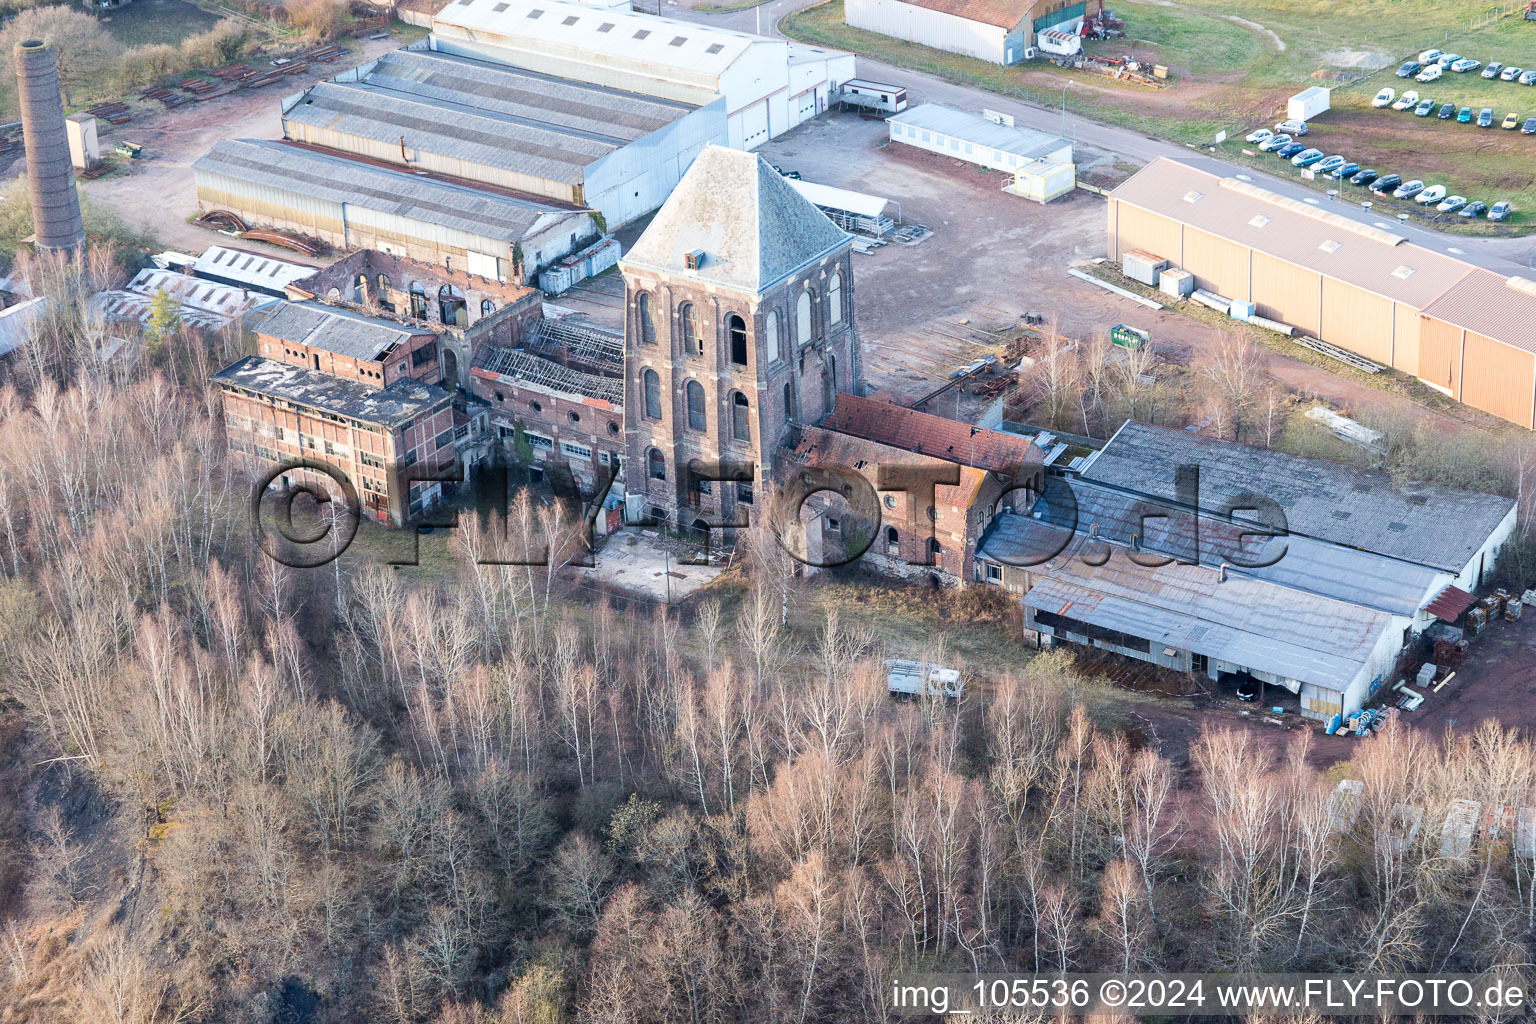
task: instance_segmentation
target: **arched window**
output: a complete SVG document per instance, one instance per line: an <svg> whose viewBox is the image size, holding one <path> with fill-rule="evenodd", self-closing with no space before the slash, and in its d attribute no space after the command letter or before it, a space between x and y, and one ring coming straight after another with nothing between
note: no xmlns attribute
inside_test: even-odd
<svg viewBox="0 0 1536 1024"><path fill-rule="evenodd" d="M764 329L767 358L770 363L778 360L780 356L780 346L778 334L778 324L776 311L771 311L765 316Z"/></svg>
<svg viewBox="0 0 1536 1024"><path fill-rule="evenodd" d="M688 423L690 428L701 431L706 429L705 399L704 390L700 383L695 380L688 380L686 387L686 396Z"/></svg>
<svg viewBox="0 0 1536 1024"><path fill-rule="evenodd" d="M843 317L842 300L842 285L840 272L834 271L830 279L827 300L829 323L834 324L840 323Z"/></svg>
<svg viewBox="0 0 1536 1024"><path fill-rule="evenodd" d="M467 326L467 318L466 299L463 293L454 285L446 283L440 287L438 294L439 310L439 320L444 324L460 326Z"/></svg>
<svg viewBox="0 0 1536 1024"><path fill-rule="evenodd" d="M353 286L353 301L357 303L364 303L370 297L367 295L368 287L368 282L365 274L359 274Z"/></svg>
<svg viewBox="0 0 1536 1024"><path fill-rule="evenodd" d="M340 289L333 287L326 292L326 301L332 303L339 302L341 297Z"/></svg>
<svg viewBox="0 0 1536 1024"><path fill-rule="evenodd" d="M653 447L648 450L647 456L648 472L651 479L662 480L666 479L665 459L659 449Z"/></svg>
<svg viewBox="0 0 1536 1024"><path fill-rule="evenodd" d="M732 400L733 426L733 436L736 440L745 441L750 441L749 417L750 409L747 397L742 392L734 392Z"/></svg>
<svg viewBox="0 0 1536 1024"><path fill-rule="evenodd" d="M683 348L687 354L700 354L702 350L702 344L700 336L696 309L692 303L683 303L679 308L679 319Z"/></svg>
<svg viewBox="0 0 1536 1024"><path fill-rule="evenodd" d="M927 549L929 554L936 557L942 553L942 548L937 538L930 537L927 542Z"/></svg>
<svg viewBox="0 0 1536 1024"><path fill-rule="evenodd" d="M747 331L745 321L740 315L733 313L727 316L726 325L730 351L731 362L735 365L743 367L747 366Z"/></svg>
<svg viewBox="0 0 1536 1024"><path fill-rule="evenodd" d="M637 301L637 312L640 340L646 344L655 344L656 338L651 297L648 293L641 292Z"/></svg>
<svg viewBox="0 0 1536 1024"><path fill-rule="evenodd" d="M377 294L378 299L382 301L387 300L392 286L391 281L388 275L383 273L379 273L376 278Z"/></svg>
<svg viewBox="0 0 1536 1024"><path fill-rule="evenodd" d="M810 342L812 331L811 300L810 292L806 290L801 292L797 302L796 325L796 344L802 346Z"/></svg>
<svg viewBox="0 0 1536 1024"><path fill-rule="evenodd" d="M648 418L658 420L662 418L661 397L661 392L659 376L654 370L646 369L643 375L643 382L645 413Z"/></svg>
<svg viewBox="0 0 1536 1024"><path fill-rule="evenodd" d="M792 385L787 380L783 386L783 414L786 420L793 418L793 398Z"/></svg>
<svg viewBox="0 0 1536 1024"><path fill-rule="evenodd" d="M410 314L413 318L423 320L427 319L428 302L424 286L419 282L413 282L410 287Z"/></svg>
<svg viewBox="0 0 1536 1024"><path fill-rule="evenodd" d="M482 318L490 315L495 312L496 307L493 301L489 299L482 299L480 306L480 315Z"/></svg>
<svg viewBox="0 0 1536 1024"><path fill-rule="evenodd" d="M899 535L897 529L893 526L887 526L885 532L887 546L894 548L899 546Z"/></svg>

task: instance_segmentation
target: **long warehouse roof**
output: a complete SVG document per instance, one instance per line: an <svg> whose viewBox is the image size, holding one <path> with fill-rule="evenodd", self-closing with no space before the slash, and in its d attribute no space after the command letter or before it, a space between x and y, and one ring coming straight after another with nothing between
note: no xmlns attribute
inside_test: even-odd
<svg viewBox="0 0 1536 1024"><path fill-rule="evenodd" d="M979 115L938 103L925 103L887 118L888 122L907 125L971 142L989 148L1030 160L1043 158L1071 145L1068 140L1028 128L999 124Z"/></svg>
<svg viewBox="0 0 1536 1024"><path fill-rule="evenodd" d="M1343 213L1350 207L1318 197L1299 199L1284 196L1235 175L1225 178L1183 161L1160 157L1115 189L1110 198L1181 222L1201 230L1419 309L1442 290L1467 275L1469 265L1411 243L1386 221L1366 222ZM1156 253L1177 262L1178 253Z"/></svg>
<svg viewBox="0 0 1536 1024"><path fill-rule="evenodd" d="M1289 532L1458 574L1514 507L1514 499L1420 483L1399 486L1389 474L1211 438L1181 430L1127 421L1083 470L1083 479L1143 494L1162 502L1178 504L1174 478L1180 466L1198 467L1200 506L1220 512L1248 509L1255 493L1282 508ZM1239 512L1238 518L1267 524L1262 510Z"/></svg>
<svg viewBox="0 0 1536 1024"><path fill-rule="evenodd" d="M899 0L904 3L961 18L1009 30L1027 19L1032 14L1033 4L1019 0Z"/></svg>
<svg viewBox="0 0 1536 1024"><path fill-rule="evenodd" d="M624 140L579 129L555 127L516 115L493 113L440 99L416 97L367 84L345 83L319 83L284 114L284 121L331 131L550 180L580 184L584 167L624 146ZM285 132L295 134L285 123Z"/></svg>
<svg viewBox="0 0 1536 1024"><path fill-rule="evenodd" d="M514 242L569 216L586 214L565 208L462 186L280 142L263 140L223 139L194 163L194 171L223 175L284 192L361 207L493 239Z"/></svg>
<svg viewBox="0 0 1536 1024"><path fill-rule="evenodd" d="M494 45L528 45L553 52L564 50L569 57L587 63L601 63L606 55L719 76L754 43L785 43L759 36L628 10L546 0L453 0L434 17L434 28L449 26L471 32L475 39Z"/></svg>
<svg viewBox="0 0 1536 1024"><path fill-rule="evenodd" d="M1091 539L1078 535L1058 557L1041 569L1042 577L1022 599L1025 606L1149 640L1153 644L1182 649L1287 678L1342 691L1359 675L1391 619L1387 613L1283 587L1266 581L1229 575L1224 581L1220 570L1198 565L1170 564L1155 568L1139 565L1119 550L1100 566L1085 563Z"/></svg>
<svg viewBox="0 0 1536 1024"><path fill-rule="evenodd" d="M475 108L488 113L512 115L556 129L563 128L634 141L671 124L698 108L694 105L552 76L496 63L429 50L396 50L379 59L363 77L367 84L424 99L441 100Z"/></svg>

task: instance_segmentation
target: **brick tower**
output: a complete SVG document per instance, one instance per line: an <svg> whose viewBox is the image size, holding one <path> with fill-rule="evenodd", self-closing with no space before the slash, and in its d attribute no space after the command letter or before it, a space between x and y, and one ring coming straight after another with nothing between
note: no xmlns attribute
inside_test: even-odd
<svg viewBox="0 0 1536 1024"><path fill-rule="evenodd" d="M751 506L771 476L787 431L795 424L818 422L830 412L837 392L857 392L862 370L855 328L850 239L757 155L712 145L704 149L629 253L619 262L626 289L625 421L628 453L626 479L633 512L645 511L676 529L735 520L738 505ZM750 464L755 472L751 483L700 480L700 470L726 460Z"/></svg>

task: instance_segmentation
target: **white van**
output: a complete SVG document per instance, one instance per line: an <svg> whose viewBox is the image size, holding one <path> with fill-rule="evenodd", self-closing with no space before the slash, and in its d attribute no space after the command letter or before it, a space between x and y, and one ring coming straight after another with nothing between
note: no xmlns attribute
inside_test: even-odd
<svg viewBox="0 0 1536 1024"><path fill-rule="evenodd" d="M922 697L942 697L957 701L963 696L964 686L957 670L933 664L908 660L887 660L883 666L887 674L888 690L891 695L899 698Z"/></svg>
<svg viewBox="0 0 1536 1024"><path fill-rule="evenodd" d="M1431 64L1419 73L1416 77L1416 81L1423 83L1428 83L1439 79L1443 73L1442 67L1438 64Z"/></svg>

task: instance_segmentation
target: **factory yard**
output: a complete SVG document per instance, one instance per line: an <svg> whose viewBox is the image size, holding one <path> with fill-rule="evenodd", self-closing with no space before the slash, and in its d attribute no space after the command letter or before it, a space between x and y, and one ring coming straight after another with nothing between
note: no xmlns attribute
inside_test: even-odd
<svg viewBox="0 0 1536 1024"><path fill-rule="evenodd" d="M143 157L118 163L121 170L81 185L90 200L114 209L127 225L152 229L164 246L196 252L220 240L221 235L188 222L196 214L192 163L223 138L273 138L281 136L279 100L286 93L333 76L344 67L371 60L401 45L397 37L383 40L350 40L348 57L338 65L321 64L277 87L238 91L171 109L140 115L120 127L100 120L97 131L103 153L125 140L144 146ZM293 253L254 242L243 242L245 246L292 257ZM23 172L25 164L19 157L8 170L9 177Z"/></svg>

